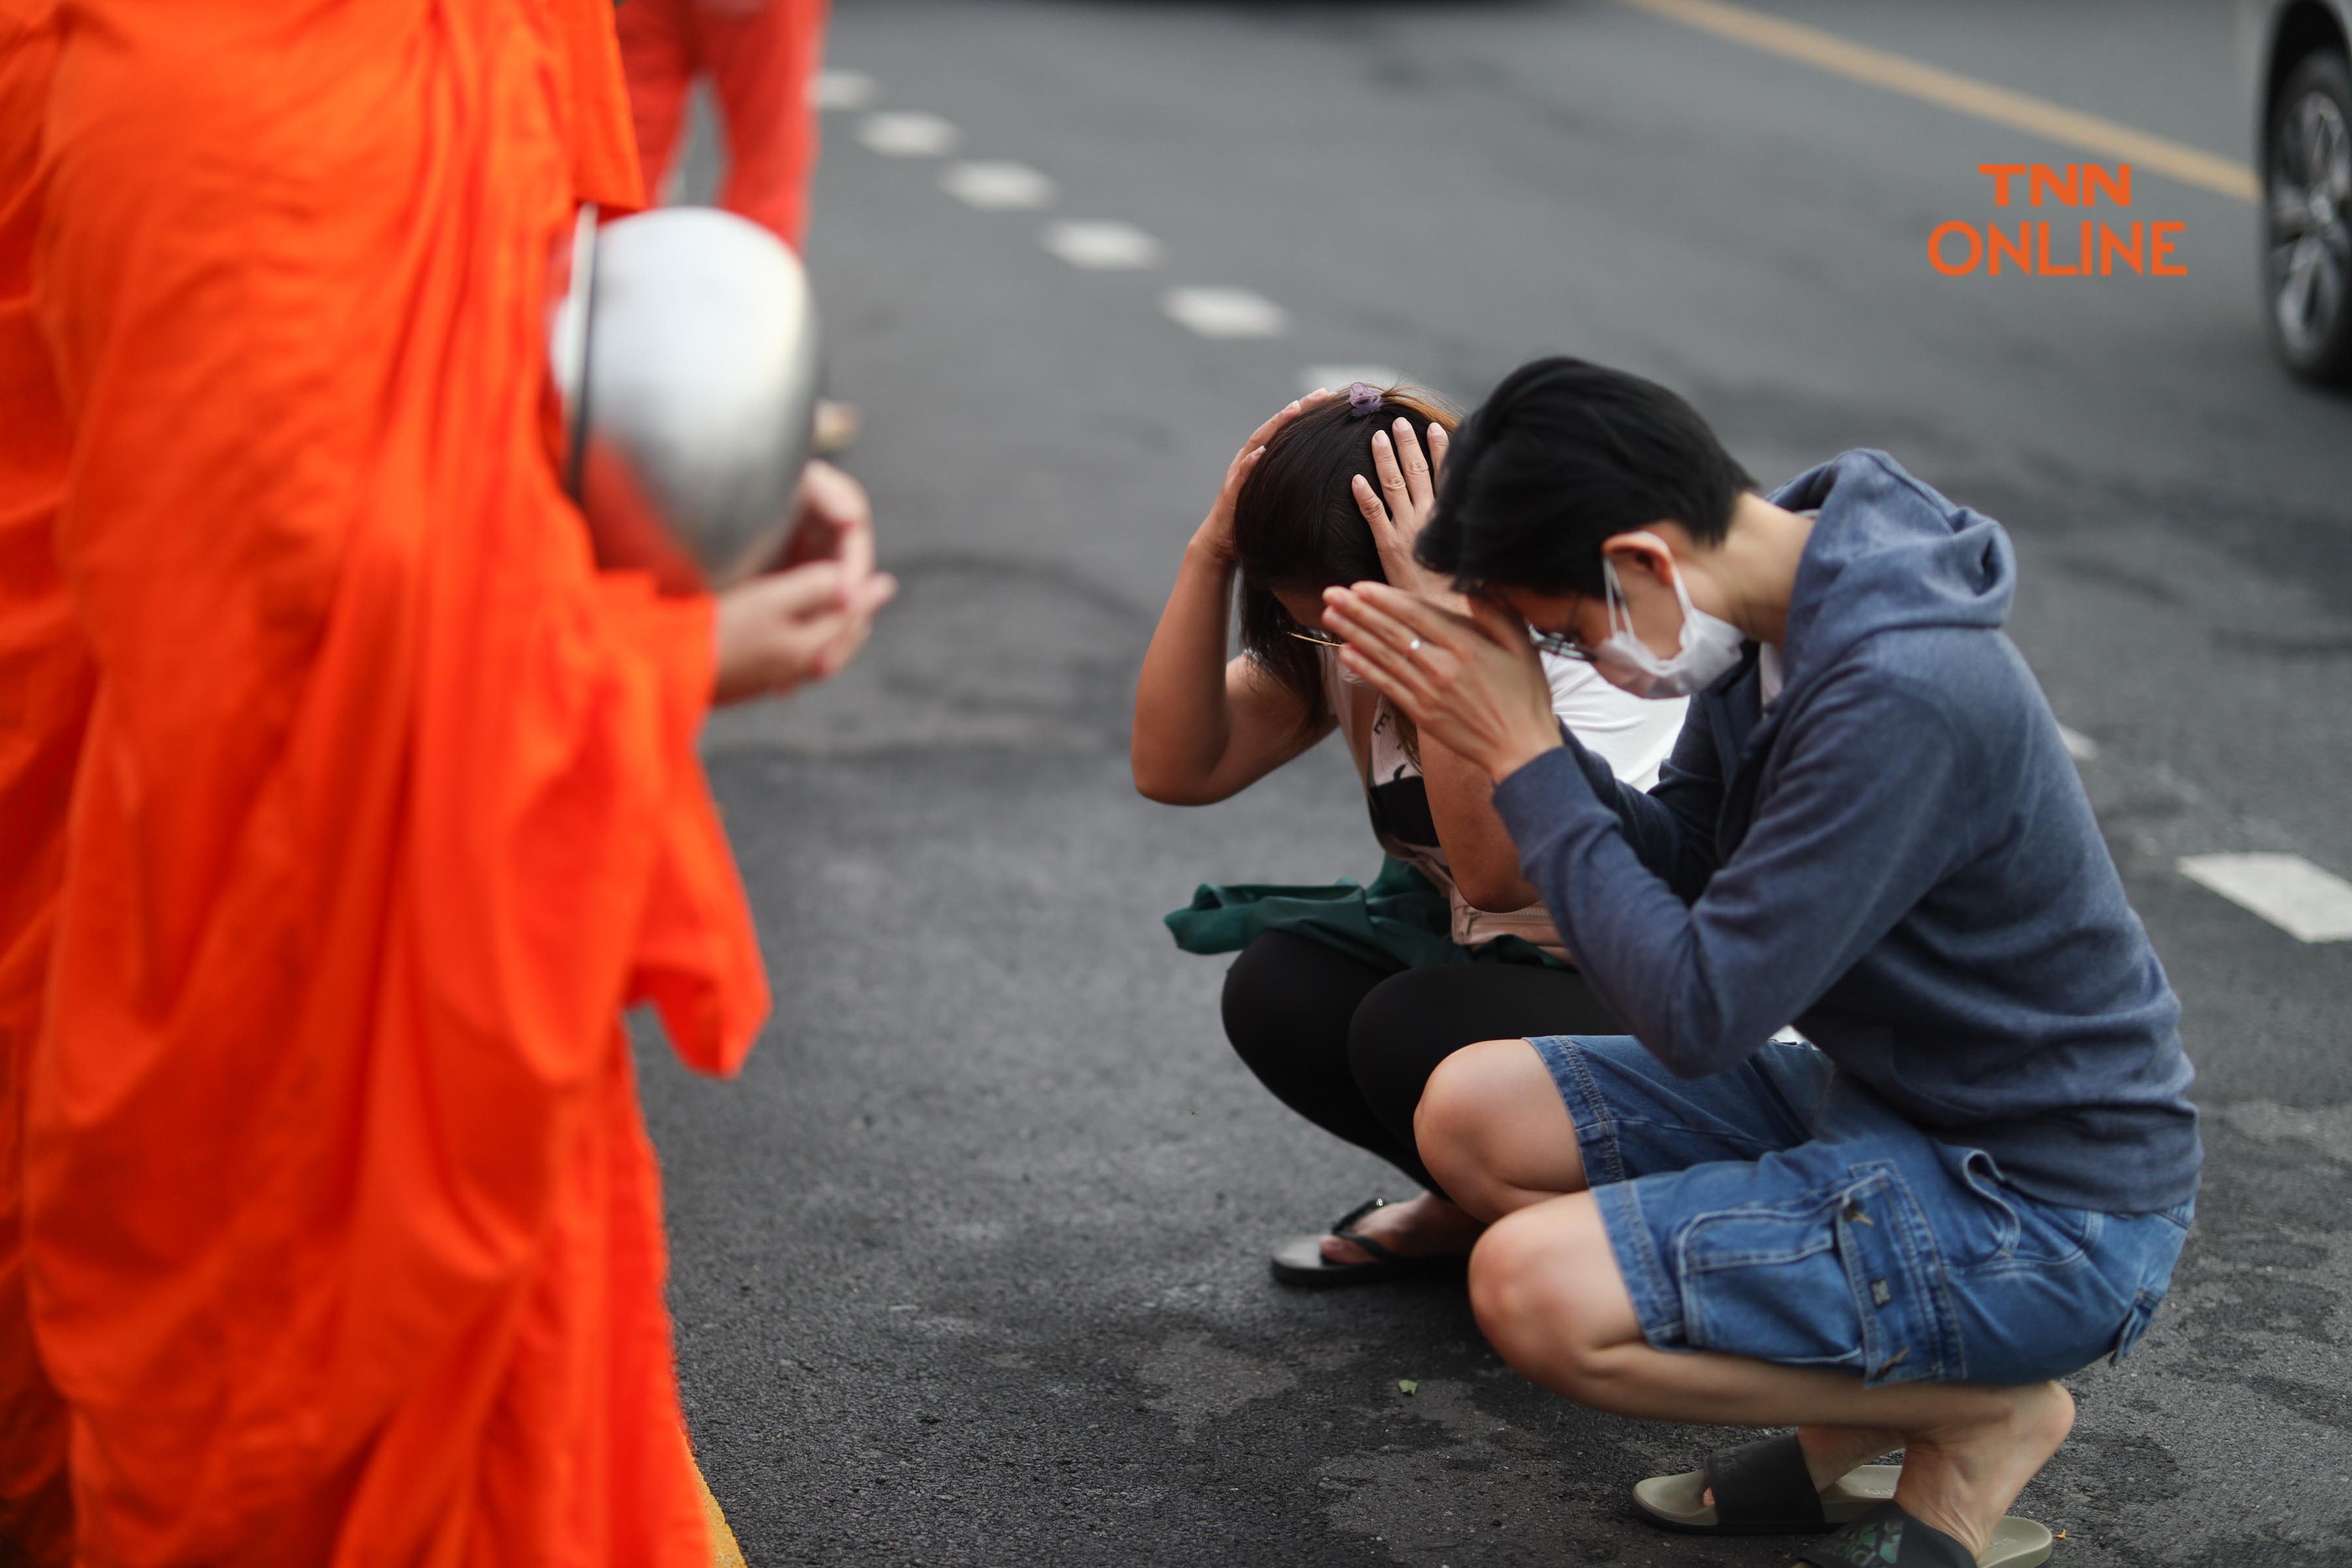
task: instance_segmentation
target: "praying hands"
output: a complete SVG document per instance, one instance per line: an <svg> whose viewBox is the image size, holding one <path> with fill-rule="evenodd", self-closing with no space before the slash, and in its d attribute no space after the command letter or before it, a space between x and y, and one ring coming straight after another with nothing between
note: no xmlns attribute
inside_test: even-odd
<svg viewBox="0 0 2352 1568"><path fill-rule="evenodd" d="M1325 591L1325 623L1348 644L1339 656L1349 671L1371 684L1409 716L1420 730L1498 783L1534 758L1562 744L1546 674L1523 623L1513 612L1491 601L1473 596L1465 616L1387 584L1366 582Z"/></svg>

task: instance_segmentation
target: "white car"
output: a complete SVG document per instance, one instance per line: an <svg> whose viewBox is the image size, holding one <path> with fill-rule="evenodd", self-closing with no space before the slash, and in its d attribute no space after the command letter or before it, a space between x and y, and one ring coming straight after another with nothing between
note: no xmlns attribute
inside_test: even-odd
<svg viewBox="0 0 2352 1568"><path fill-rule="evenodd" d="M2256 115L2256 144L2264 195L2265 307L2273 342L2284 363L2297 375L2323 384L2352 384L2352 0L2240 0L2240 51Z"/></svg>

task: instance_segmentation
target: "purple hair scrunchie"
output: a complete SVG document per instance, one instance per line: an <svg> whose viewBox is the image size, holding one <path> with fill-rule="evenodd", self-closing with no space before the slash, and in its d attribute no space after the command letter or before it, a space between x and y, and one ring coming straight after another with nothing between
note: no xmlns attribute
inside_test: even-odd
<svg viewBox="0 0 2352 1568"><path fill-rule="evenodd" d="M1352 415L1361 417L1379 411L1383 404L1383 395L1380 389L1361 381L1351 383L1349 394L1349 401Z"/></svg>

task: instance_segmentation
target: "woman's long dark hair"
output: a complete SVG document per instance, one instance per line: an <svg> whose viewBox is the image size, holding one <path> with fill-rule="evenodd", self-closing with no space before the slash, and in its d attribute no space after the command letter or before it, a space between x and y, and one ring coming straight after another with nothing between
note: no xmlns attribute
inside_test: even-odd
<svg viewBox="0 0 2352 1568"><path fill-rule="evenodd" d="M1236 498L1234 531L1239 574L1240 637L1243 650L1261 669L1297 698L1306 714L1305 729L1318 729L1331 717L1323 681L1320 649L1291 634L1301 629L1284 609L1272 590L1311 592L1363 580L1387 580L1371 533L1351 490L1351 480L1359 473L1378 486L1370 437L1404 417L1427 454L1429 427L1433 422L1452 432L1457 417L1442 401L1422 388L1387 387L1378 410L1359 415L1343 395L1301 415L1274 437Z"/></svg>

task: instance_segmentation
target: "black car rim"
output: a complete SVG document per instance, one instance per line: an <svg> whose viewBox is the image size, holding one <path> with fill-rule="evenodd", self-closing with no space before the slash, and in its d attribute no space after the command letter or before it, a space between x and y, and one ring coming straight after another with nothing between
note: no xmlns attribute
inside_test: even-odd
<svg viewBox="0 0 2352 1568"><path fill-rule="evenodd" d="M2347 283L2352 283L2352 141L2342 107L2327 93L2314 89L2283 114L2273 150L2270 184L2273 274L2277 322L2285 344L2298 358L2317 355L2331 340L2347 303Z"/></svg>

